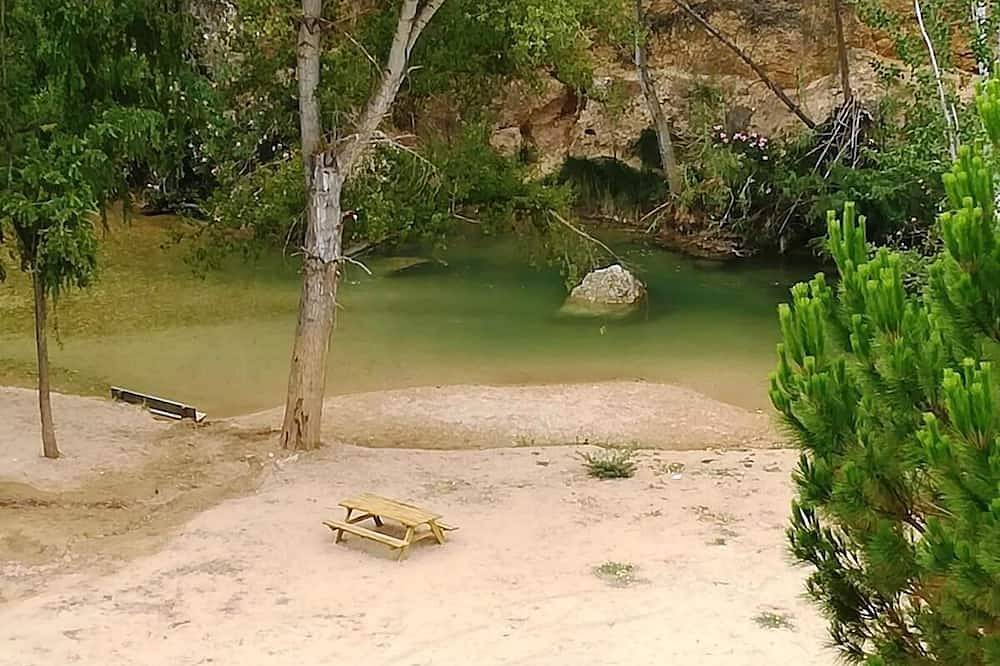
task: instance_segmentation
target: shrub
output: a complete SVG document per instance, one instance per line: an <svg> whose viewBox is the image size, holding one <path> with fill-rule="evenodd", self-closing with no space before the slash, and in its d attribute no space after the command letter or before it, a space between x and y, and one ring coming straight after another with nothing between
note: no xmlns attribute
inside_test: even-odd
<svg viewBox="0 0 1000 666"><path fill-rule="evenodd" d="M622 161L610 157L596 158L567 157L555 179L557 183L568 185L573 189L576 204L584 209L606 215L641 213L660 202L667 194L666 185L662 175L648 169L637 169Z"/></svg>
<svg viewBox="0 0 1000 666"><path fill-rule="evenodd" d="M636 583L641 582L637 577L636 567L633 564L625 562L607 561L594 568L593 572L595 576L605 581L612 586L617 587L627 587Z"/></svg>
<svg viewBox="0 0 1000 666"><path fill-rule="evenodd" d="M1000 146L1000 79L980 88L977 105L993 145L989 155L979 147L963 147L951 172L943 177L950 209L937 220L944 245L930 261L926 279L910 280L902 255L884 248L872 253L866 241L865 220L847 203L840 221L830 212L827 243L839 273L838 285L830 286L822 274L792 289L792 302L779 308L782 336L777 371L772 375L770 398L803 451L794 479L797 489L788 536L794 557L812 567L806 590L825 610L833 640L850 662L871 664L1000 664L1000 435L1000 392L991 360L1000 341L1000 234L995 207L993 158Z"/></svg>
<svg viewBox="0 0 1000 666"><path fill-rule="evenodd" d="M594 454L587 452L578 452L578 456L582 459L589 475L596 478L605 479L630 478L634 475L637 467L636 460L636 452L634 448L614 447L604 447L599 453Z"/></svg>

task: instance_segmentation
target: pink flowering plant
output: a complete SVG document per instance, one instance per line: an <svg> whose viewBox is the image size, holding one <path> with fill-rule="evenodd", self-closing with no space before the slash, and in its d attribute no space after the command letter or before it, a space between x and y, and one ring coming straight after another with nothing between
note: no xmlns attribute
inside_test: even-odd
<svg viewBox="0 0 1000 666"><path fill-rule="evenodd" d="M739 156L759 162L768 162L772 160L770 140L754 131L729 133L721 124L713 127L712 139L714 147L727 149Z"/></svg>

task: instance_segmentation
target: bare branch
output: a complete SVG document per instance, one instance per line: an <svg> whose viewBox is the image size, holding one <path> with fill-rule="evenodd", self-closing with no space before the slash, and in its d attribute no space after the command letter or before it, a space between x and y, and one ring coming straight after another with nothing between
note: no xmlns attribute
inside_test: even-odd
<svg viewBox="0 0 1000 666"><path fill-rule="evenodd" d="M575 226L566 220L554 210L548 211L552 217L561 224L565 226L578 235L602 248L604 250L618 262L624 264L622 260L611 248L601 241Z"/></svg>
<svg viewBox="0 0 1000 666"><path fill-rule="evenodd" d="M400 142L400 139L409 137L414 135L403 135L396 137L391 137L380 131L376 131L372 140L373 143L389 145L395 149L410 155L436 173L439 169L432 162L415 150Z"/></svg>
<svg viewBox="0 0 1000 666"><path fill-rule="evenodd" d="M451 214L454 218L471 224L477 225L481 225L484 223L482 221L472 218L463 215L458 213L453 209L451 212Z"/></svg>
<svg viewBox="0 0 1000 666"><path fill-rule="evenodd" d="M421 10L413 25L409 44L408 45L408 54L415 47L416 43L423 31L443 4L445 0L429 0Z"/></svg>
<svg viewBox="0 0 1000 666"><path fill-rule="evenodd" d="M381 68L379 63L363 45L359 42L347 31L343 31L344 36L355 46L356 46L371 64L378 70Z"/></svg>
<svg viewBox="0 0 1000 666"><path fill-rule="evenodd" d="M635 12L636 30L634 42L634 58L641 90L654 126L663 171L672 197L679 196L683 187L683 180L677 161L672 139L672 126L663 109L655 83L649 72L646 41L648 37L647 22L642 0L635 0Z"/></svg>
<svg viewBox="0 0 1000 666"><path fill-rule="evenodd" d="M792 100L786 94L749 55L699 14L688 4L682 0L673 0L673 2L698 23L708 32L731 50L753 70L764 84L776 95L783 104L810 129L816 129L816 124L804 111L801 107Z"/></svg>
<svg viewBox="0 0 1000 666"><path fill-rule="evenodd" d="M421 7L419 0L404 0L397 23L396 30L381 80L375 92L369 99L361 115L352 139L346 142L339 151L338 158L341 167L345 173L349 173L354 167L359 157L368 147L373 135L390 109L408 72L409 59L412 51L424 29L446 0L429 0Z"/></svg>
<svg viewBox="0 0 1000 666"><path fill-rule="evenodd" d="M372 135L378 127L389 110L397 94L403 78L409 55L409 44L419 5L418 0L405 0L401 9L387 62L383 70L382 78L376 90L369 99L360 117L353 138L345 143L338 156L342 170L346 173L352 171L358 157L367 147Z"/></svg>
<svg viewBox="0 0 1000 666"><path fill-rule="evenodd" d="M346 255L341 256L340 260L347 263L358 266L366 273L371 277L374 273L362 262L351 257L351 256L344 254Z"/></svg>

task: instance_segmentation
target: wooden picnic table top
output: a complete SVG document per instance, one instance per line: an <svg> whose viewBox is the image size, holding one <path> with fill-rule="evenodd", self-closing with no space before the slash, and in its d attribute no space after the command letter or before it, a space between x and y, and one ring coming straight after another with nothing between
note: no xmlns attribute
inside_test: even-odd
<svg viewBox="0 0 1000 666"><path fill-rule="evenodd" d="M373 515L391 519L400 523L407 527L416 527L421 525L433 523L441 518L440 514L432 513L415 506L368 493L342 500L339 505L350 510L361 511Z"/></svg>

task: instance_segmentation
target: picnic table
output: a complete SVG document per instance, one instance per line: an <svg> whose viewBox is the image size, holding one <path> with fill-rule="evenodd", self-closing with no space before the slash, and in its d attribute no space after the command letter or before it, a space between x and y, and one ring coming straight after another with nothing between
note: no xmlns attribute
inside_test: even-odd
<svg viewBox="0 0 1000 666"><path fill-rule="evenodd" d="M401 560L405 557L411 545L424 539L434 538L440 545L445 543L444 531L456 529L440 521L440 515L410 504L368 493L342 500L338 505L346 509L345 521L330 520L323 523L336 533L336 543L341 543L346 532L381 543L397 550L397 559ZM405 535L401 538L361 526L357 523L372 519L376 527L382 527L385 519L401 524L405 529ZM426 529L418 532L421 527Z"/></svg>

